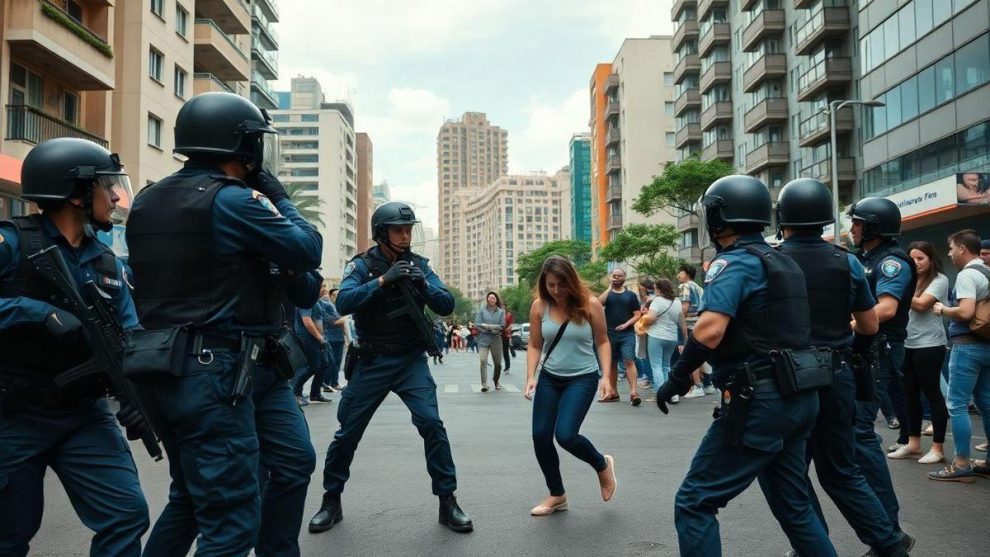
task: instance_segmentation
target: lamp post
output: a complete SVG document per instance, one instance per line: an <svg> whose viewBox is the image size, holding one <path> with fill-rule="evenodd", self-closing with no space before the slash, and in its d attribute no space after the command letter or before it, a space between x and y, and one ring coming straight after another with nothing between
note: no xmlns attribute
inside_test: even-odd
<svg viewBox="0 0 990 557"><path fill-rule="evenodd" d="M836 120L836 115L838 111L847 106L858 105L873 107L880 107L885 106L885 102L874 100L832 100L825 110L829 113L830 121L830 128L831 166L830 173L832 190L834 223L833 244L840 245L840 231L841 225L839 209L838 166L838 158Z"/></svg>

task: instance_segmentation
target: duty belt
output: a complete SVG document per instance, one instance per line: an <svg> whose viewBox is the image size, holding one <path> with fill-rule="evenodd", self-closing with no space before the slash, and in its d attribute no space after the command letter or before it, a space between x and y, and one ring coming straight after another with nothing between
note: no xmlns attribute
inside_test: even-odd
<svg viewBox="0 0 990 557"><path fill-rule="evenodd" d="M425 349L420 342L412 343L395 343L364 340L358 349L358 355L364 357L372 357L376 355L395 357L425 352Z"/></svg>
<svg viewBox="0 0 990 557"><path fill-rule="evenodd" d="M728 372L724 373L720 373L718 377L713 376L712 381L714 386L720 390L724 390L726 384L733 381L738 374L745 374L747 378L753 385L767 381L772 381L776 382L776 375L772 365L767 364L763 364L752 366L745 364L735 368Z"/></svg>

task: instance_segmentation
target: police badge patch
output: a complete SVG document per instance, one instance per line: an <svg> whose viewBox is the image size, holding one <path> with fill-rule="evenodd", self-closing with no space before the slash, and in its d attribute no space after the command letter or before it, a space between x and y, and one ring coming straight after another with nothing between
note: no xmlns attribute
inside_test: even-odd
<svg viewBox="0 0 990 557"><path fill-rule="evenodd" d="M881 265L881 271L884 276L888 278L895 278L900 272L902 268L902 264L898 261L893 259L889 259L884 261Z"/></svg>
<svg viewBox="0 0 990 557"><path fill-rule="evenodd" d="M353 262L348 262L345 267L342 274L342 280L345 279L354 271L355 267L355 263Z"/></svg>
<svg viewBox="0 0 990 557"><path fill-rule="evenodd" d="M711 263L707 272L705 276L705 283L708 283L715 279L726 267L728 265L728 261L721 259L717 259Z"/></svg>

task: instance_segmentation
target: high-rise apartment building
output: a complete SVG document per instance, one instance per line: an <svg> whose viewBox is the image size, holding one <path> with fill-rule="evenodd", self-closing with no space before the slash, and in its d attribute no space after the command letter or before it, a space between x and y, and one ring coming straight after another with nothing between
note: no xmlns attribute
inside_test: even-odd
<svg viewBox="0 0 990 557"><path fill-rule="evenodd" d="M592 237L591 209L592 198L591 193L591 136L587 134L577 134L572 137L569 145L570 161L570 190L571 210L570 219L572 239L584 242L591 243Z"/></svg>
<svg viewBox="0 0 990 557"><path fill-rule="evenodd" d="M373 243L370 230L370 216L374 209L374 204L372 199L373 179L373 144L368 134L363 132L357 132L356 137L357 179L357 252L362 252L370 248Z"/></svg>
<svg viewBox="0 0 990 557"><path fill-rule="evenodd" d="M598 64L590 82L592 173L592 212L597 214L593 217L593 245L599 247L607 244L625 225L631 223L674 224L675 218L662 212L648 218L634 212L631 207L643 187L651 183L656 175L661 174L666 163L675 160L674 83L673 72L674 68L670 37L657 36L643 39L626 39L611 64Z"/></svg>
<svg viewBox="0 0 990 557"><path fill-rule="evenodd" d="M477 190L485 188L508 172L507 131L491 124L484 113L465 112L459 120L449 120L441 126L437 139L438 202L439 212L440 258L439 266L440 274L446 282L464 291L469 277L466 271L468 248L465 231L461 226L463 213L466 209L465 202L473 198Z"/></svg>
<svg viewBox="0 0 990 557"><path fill-rule="evenodd" d="M564 170L551 177L543 173L527 175L508 175L497 178L486 188L474 190L474 196L461 199L464 209L455 216L460 221L458 228L464 231L467 249L462 275L467 280L464 288L458 287L468 298L479 302L487 291L496 291L516 284L515 265L518 256L538 248L547 242L569 238L570 184L569 173Z"/></svg>
<svg viewBox="0 0 990 557"><path fill-rule="evenodd" d="M358 202L354 122L353 112L349 104L343 102L325 103L318 81L312 78L292 78L292 101L288 110L273 110L272 115L281 140L280 178L286 185L300 188L303 195L318 197L323 224L315 223L323 238L322 275L332 282L338 282L346 262L357 253Z"/></svg>
<svg viewBox="0 0 990 557"><path fill-rule="evenodd" d="M277 0L251 0L251 22L252 20L250 51L251 64L250 87L250 98L257 106L271 110L279 107L279 99L270 82L278 79L278 53L279 37L275 25L279 20ZM224 0L231 3L237 3L233 0Z"/></svg>

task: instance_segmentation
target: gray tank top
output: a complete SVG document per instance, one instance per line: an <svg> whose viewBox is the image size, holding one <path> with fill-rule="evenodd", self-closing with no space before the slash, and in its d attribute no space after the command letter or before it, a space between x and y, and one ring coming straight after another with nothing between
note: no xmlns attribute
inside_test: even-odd
<svg viewBox="0 0 990 557"><path fill-rule="evenodd" d="M595 353L592 326L586 321L580 324L570 322L546 363L544 368L546 372L556 376L568 377L581 375L599 371L599 364ZM543 351L544 355L557 334L561 325L553 321L549 314L549 309L545 308L543 313L541 327L544 344Z"/></svg>

